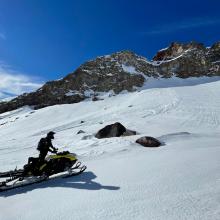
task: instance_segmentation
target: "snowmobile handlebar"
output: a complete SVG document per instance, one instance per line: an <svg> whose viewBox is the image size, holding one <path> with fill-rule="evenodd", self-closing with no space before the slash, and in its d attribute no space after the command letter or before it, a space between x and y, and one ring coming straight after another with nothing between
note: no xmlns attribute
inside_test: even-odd
<svg viewBox="0 0 220 220"><path fill-rule="evenodd" d="M58 152L58 148L53 148L55 149L51 152L57 154Z"/></svg>

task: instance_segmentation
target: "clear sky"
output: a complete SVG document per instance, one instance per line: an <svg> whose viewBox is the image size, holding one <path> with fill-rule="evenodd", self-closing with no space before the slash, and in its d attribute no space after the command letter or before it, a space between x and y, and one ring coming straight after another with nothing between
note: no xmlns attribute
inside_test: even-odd
<svg viewBox="0 0 220 220"><path fill-rule="evenodd" d="M204 43L207 47L215 42L220 40L220 1L218 0L148 0L0 0L0 91L7 92L18 93L33 87L37 87L39 82L61 78L76 69L82 63L97 56L103 55L126 49L131 50L150 59L160 49L168 46L172 41L187 42L193 40ZM9 86L17 85L12 92L8 90ZM19 87L23 82L24 88Z"/></svg>

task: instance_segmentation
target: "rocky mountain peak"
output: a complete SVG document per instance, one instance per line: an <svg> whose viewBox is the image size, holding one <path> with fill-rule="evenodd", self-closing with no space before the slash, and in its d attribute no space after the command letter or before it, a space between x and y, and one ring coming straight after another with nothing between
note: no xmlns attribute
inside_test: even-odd
<svg viewBox="0 0 220 220"><path fill-rule="evenodd" d="M211 50L218 51L220 51L220 41L218 42L216 42L216 43L212 45Z"/></svg>
<svg viewBox="0 0 220 220"><path fill-rule="evenodd" d="M172 42L170 46L167 48L160 50L153 58L154 61L164 61L173 59L183 54L184 52L195 49L198 50L206 50L205 46L203 44L192 41L192 42L183 44L185 43Z"/></svg>
<svg viewBox="0 0 220 220"><path fill-rule="evenodd" d="M4 102L0 103L0 113L12 110L27 105L31 106L36 109L57 104L75 103L91 97L93 100L97 100L97 96L104 93L111 94L117 94L125 90L128 91L135 91L138 87L147 86L148 79L156 78L155 79L176 77L181 78L208 76L220 76L220 42L215 43L212 47L206 48L203 44L195 42L183 43L174 42L167 48L159 51L154 58L152 62L148 61L145 57L140 56L131 51L127 50L114 53L110 55L100 56L83 64L77 69L62 79L48 82L36 91L28 94L24 94L8 102Z"/></svg>
<svg viewBox="0 0 220 220"><path fill-rule="evenodd" d="M128 61L137 57L137 53L136 55L133 51L128 50L124 50L119 52L114 53L111 55L110 56L119 61L124 62Z"/></svg>

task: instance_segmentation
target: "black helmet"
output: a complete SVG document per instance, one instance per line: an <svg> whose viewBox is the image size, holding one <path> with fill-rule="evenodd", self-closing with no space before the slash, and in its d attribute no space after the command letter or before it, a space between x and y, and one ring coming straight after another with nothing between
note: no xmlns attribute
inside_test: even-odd
<svg viewBox="0 0 220 220"><path fill-rule="evenodd" d="M47 136L48 138L53 139L54 139L54 136L55 132L51 131L47 134Z"/></svg>

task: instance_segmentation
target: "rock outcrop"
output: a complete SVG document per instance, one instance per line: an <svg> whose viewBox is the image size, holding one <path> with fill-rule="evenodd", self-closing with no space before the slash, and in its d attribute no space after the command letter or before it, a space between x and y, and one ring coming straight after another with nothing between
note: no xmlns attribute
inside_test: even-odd
<svg viewBox="0 0 220 220"><path fill-rule="evenodd" d="M153 59L155 65L158 65L158 73L163 77L168 78L174 76L181 78L195 77L220 75L220 53L219 46L220 42L215 44L211 48L207 48L202 44L193 42L186 44L176 43L172 43L169 47L158 52Z"/></svg>

